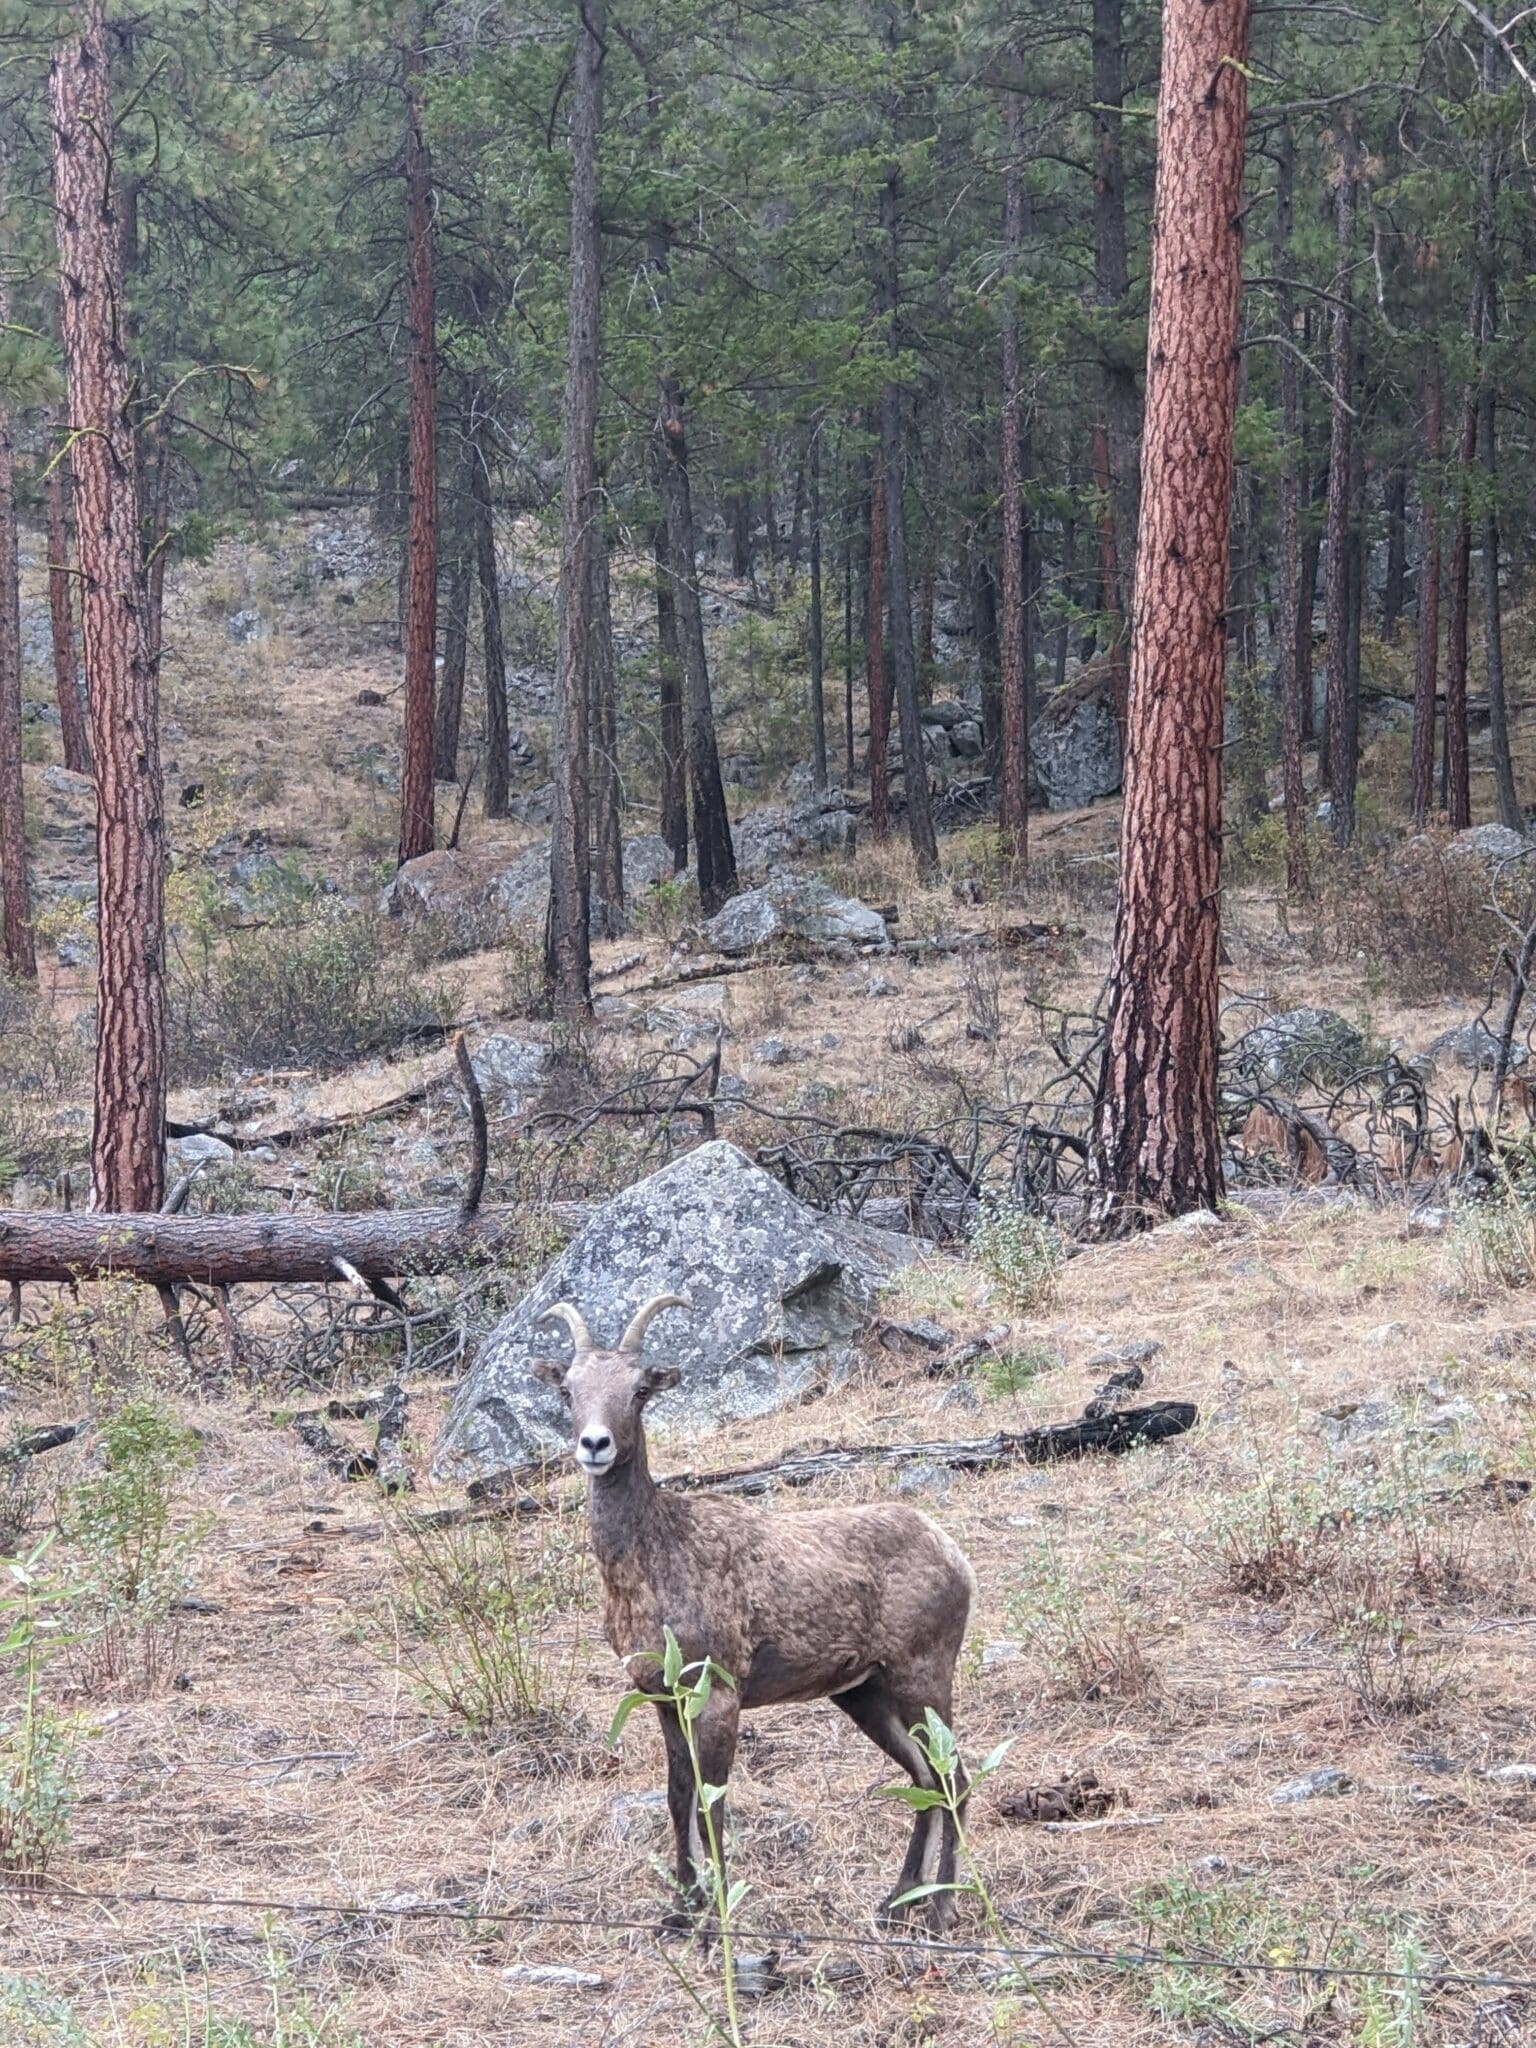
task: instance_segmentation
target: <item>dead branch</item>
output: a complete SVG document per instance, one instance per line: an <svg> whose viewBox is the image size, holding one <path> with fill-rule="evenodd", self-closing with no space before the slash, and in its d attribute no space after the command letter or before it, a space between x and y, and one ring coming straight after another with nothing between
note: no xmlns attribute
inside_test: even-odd
<svg viewBox="0 0 1536 2048"><path fill-rule="evenodd" d="M460 1216L466 1222L477 1214L481 1204L488 1168L488 1127L483 1097L463 1033L459 1031L454 1042L454 1056L459 1077L467 1098L471 1121L473 1150L470 1170L460 1205Z"/></svg>

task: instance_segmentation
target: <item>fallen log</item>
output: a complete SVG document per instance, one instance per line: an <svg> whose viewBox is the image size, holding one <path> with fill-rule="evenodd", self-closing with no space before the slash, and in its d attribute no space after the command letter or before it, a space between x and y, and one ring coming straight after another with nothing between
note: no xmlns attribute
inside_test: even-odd
<svg viewBox="0 0 1536 2048"><path fill-rule="evenodd" d="M661 1487L747 1495L765 1492L776 1486L794 1487L869 1465L893 1468L927 1463L950 1471L975 1471L1006 1462L1047 1463L1098 1453L1113 1456L1187 1432L1197 1420L1198 1408L1192 1402L1168 1401L1020 1432L1001 1431L987 1439L828 1448L798 1452L757 1466L702 1473L685 1472L658 1480Z"/></svg>
<svg viewBox="0 0 1536 2048"><path fill-rule="evenodd" d="M513 1247L527 1227L526 1207L483 1207L467 1218L458 1205L416 1210L357 1212L290 1211L279 1215L186 1215L69 1213L45 1210L0 1212L0 1281L62 1283L122 1275L156 1286L333 1281L346 1265L370 1282L482 1264Z"/></svg>

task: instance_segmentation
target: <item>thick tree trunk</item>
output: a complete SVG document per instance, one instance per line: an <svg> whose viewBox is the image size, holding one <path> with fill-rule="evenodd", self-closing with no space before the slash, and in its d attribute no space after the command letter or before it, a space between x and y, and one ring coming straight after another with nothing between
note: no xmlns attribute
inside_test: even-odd
<svg viewBox="0 0 1536 2048"><path fill-rule="evenodd" d="M591 644L590 678L591 684L590 720L593 785L593 886L597 895L615 913L623 913L625 898L622 851L623 801L619 757L617 682L612 632L609 547L606 532L600 519L594 523L591 552L593 638Z"/></svg>
<svg viewBox="0 0 1536 2048"><path fill-rule="evenodd" d="M1354 135L1346 128L1342 140L1335 201L1336 259L1333 281L1331 372L1333 382L1326 545L1326 611L1329 768L1332 832L1337 845L1348 846L1353 841L1357 771L1357 717L1350 693L1350 627L1349 548L1352 471L1350 396L1353 376L1352 247L1358 188L1358 160Z"/></svg>
<svg viewBox="0 0 1536 2048"><path fill-rule="evenodd" d="M491 819L508 816L510 759L507 688L493 499L490 485L489 448L482 443L471 448L471 494L476 574L480 603L484 690L483 739L485 753L484 814Z"/></svg>
<svg viewBox="0 0 1536 2048"><path fill-rule="evenodd" d="M886 544L892 664L900 719L906 818L919 875L925 884L938 876L938 855L930 807L914 644L905 513L903 434L900 387L893 378L884 385L880 412L885 501ZM882 186L882 224L885 240L884 313L888 326L888 346L893 357L897 352L896 324L899 299L899 171L892 165Z"/></svg>
<svg viewBox="0 0 1536 2048"><path fill-rule="evenodd" d="M683 668L672 588L666 523L658 520L652 532L658 643L658 711L660 767L660 835L669 847L677 873L686 869L689 839L682 682Z"/></svg>
<svg viewBox="0 0 1536 2048"><path fill-rule="evenodd" d="M1094 1215L1101 1230L1132 1228L1153 1215L1214 1206L1223 1189L1218 1114L1221 766L1246 104L1248 0L1165 0L1141 514L1119 897L1108 996L1105 1054L1096 1098L1091 1166Z"/></svg>
<svg viewBox="0 0 1536 2048"><path fill-rule="evenodd" d="M1283 442L1279 486L1280 532L1277 675L1282 721L1282 763L1287 851L1287 888L1294 897L1310 893L1310 873L1306 841L1302 746L1303 721L1302 672L1298 654L1301 622L1299 614L1300 582L1299 514L1300 402L1297 359L1293 347L1295 311L1290 267L1294 212L1294 135L1285 127L1277 141L1277 185L1273 249L1275 273L1279 279L1277 311L1281 340L1280 367Z"/></svg>
<svg viewBox="0 0 1536 2048"><path fill-rule="evenodd" d="M103 0L83 0L78 30L57 46L49 73L60 272L60 319L68 377L83 632L97 789L98 1013L92 1165L94 1207L114 1211L157 1209L163 1197L166 1058L164 894L165 845L157 673L150 646L139 534L134 437L128 413L132 380L123 348L122 241L112 178L114 139Z"/></svg>
<svg viewBox="0 0 1536 2048"><path fill-rule="evenodd" d="M886 558L884 466L877 451L870 496L869 551L865 614L867 699L870 736L869 765L872 836L878 840L887 837L890 823L888 765L890 695L885 676L885 578Z"/></svg>
<svg viewBox="0 0 1536 2048"><path fill-rule="evenodd" d="M433 756L435 781L447 783L456 782L468 648L468 610L471 592L472 564L462 539L449 569L442 672L435 695Z"/></svg>
<svg viewBox="0 0 1536 2048"><path fill-rule="evenodd" d="M657 439L674 607L683 666L685 744L700 899L706 914L713 914L736 889L736 864L720 767L697 578L695 533L681 390L674 379L665 374L660 378Z"/></svg>
<svg viewBox="0 0 1536 2048"><path fill-rule="evenodd" d="M408 380L409 515L405 591L405 699L401 762L401 816L399 858L402 863L432 850L435 842L435 797L433 768L437 590L436 355L431 164L422 124L425 20L419 7L411 13L404 63Z"/></svg>
<svg viewBox="0 0 1536 2048"><path fill-rule="evenodd" d="M1439 502L1442 425L1442 376L1439 350L1432 340L1425 347L1423 380L1424 466L1421 476L1417 638L1411 780L1411 808L1414 825L1423 827L1433 801L1438 675L1441 568Z"/></svg>
<svg viewBox="0 0 1536 2048"><path fill-rule="evenodd" d="M1446 702L1445 795L1448 821L1453 832L1467 828L1472 823L1467 708L1470 599L1471 515L1471 477L1475 458L1478 416L1476 391L1468 394L1464 411L1457 480L1457 506L1449 569L1450 594L1446 654Z"/></svg>
<svg viewBox="0 0 1536 2048"><path fill-rule="evenodd" d="M600 517L595 440L598 411L601 296L601 232L598 211L598 149L602 125L607 23L606 0L583 0L579 7L571 124L572 167L567 362L562 441L563 457L558 643L553 712L555 802L551 844L551 893L546 950L546 981L555 1016L570 1023L590 1016L590 848L588 714L593 635L591 553L596 522Z"/></svg>
<svg viewBox="0 0 1536 2048"><path fill-rule="evenodd" d="M456 1206L422 1210L332 1213L292 1211L274 1215L212 1216L70 1213L32 1210L0 1212L0 1280L61 1284L120 1273L154 1285L223 1285L285 1280L319 1282L341 1278L340 1260L369 1280L483 1265L516 1245L526 1230L526 1212L515 1206L482 1208L468 1217Z"/></svg>
<svg viewBox="0 0 1536 2048"><path fill-rule="evenodd" d="M66 463L61 450L49 455L45 487L49 605L54 673L65 767L71 772L89 775L91 766L86 712L75 654L72 619L69 533L65 494ZM45 416L48 441L52 441L52 409Z"/></svg>
<svg viewBox="0 0 1536 2048"><path fill-rule="evenodd" d="M810 693L813 786L819 791L828 786L828 761L824 677L823 566L820 454L821 421L814 424L808 455L810 514L810 596L809 619Z"/></svg>
<svg viewBox="0 0 1536 2048"><path fill-rule="evenodd" d="M0 880L3 884L3 943L6 963L12 976L35 978L36 962L31 910L28 853L24 818L19 556L13 434L10 410L0 393ZM8 281L0 271L0 333L4 332L10 316ZM5 211L7 146L0 144L0 215Z"/></svg>
<svg viewBox="0 0 1536 2048"><path fill-rule="evenodd" d="M1004 263L1008 282L1002 330L1002 479L1000 819L1004 858L1023 865L1028 857L1029 733L1026 561L1027 552L1023 465L1023 392L1018 292L1025 235L1025 200L1022 170L1022 105L1020 93L1008 92L1006 106L1008 149L1004 196Z"/></svg>

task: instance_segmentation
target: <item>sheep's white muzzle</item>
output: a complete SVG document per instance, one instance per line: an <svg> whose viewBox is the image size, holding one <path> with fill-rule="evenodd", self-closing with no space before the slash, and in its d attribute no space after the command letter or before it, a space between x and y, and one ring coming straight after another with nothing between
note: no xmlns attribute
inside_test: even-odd
<svg viewBox="0 0 1536 2048"><path fill-rule="evenodd" d="M600 1476L612 1467L616 1460L617 1454L616 1449L611 1448L603 1452L595 1454L579 1447L575 1453L575 1459L581 1469L590 1476Z"/></svg>

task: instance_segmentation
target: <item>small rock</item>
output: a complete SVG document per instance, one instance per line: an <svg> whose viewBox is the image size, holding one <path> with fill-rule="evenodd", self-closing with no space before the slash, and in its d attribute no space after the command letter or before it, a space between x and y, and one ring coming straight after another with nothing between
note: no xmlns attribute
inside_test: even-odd
<svg viewBox="0 0 1536 2048"><path fill-rule="evenodd" d="M761 1065L777 1068L789 1064L797 1055L781 1038L769 1037L760 1041L753 1049L753 1057Z"/></svg>
<svg viewBox="0 0 1536 2048"><path fill-rule="evenodd" d="M271 629L260 611L254 608L247 608L232 614L226 623L226 635L238 645L247 645L266 639Z"/></svg>
<svg viewBox="0 0 1536 2048"><path fill-rule="evenodd" d="M614 1801L609 1812L609 1821L615 1833L622 1839L628 1840L641 1835L648 1836L654 1833L667 1812L667 1795L663 1790L624 1795Z"/></svg>
<svg viewBox="0 0 1536 2048"><path fill-rule="evenodd" d="M925 1493L939 1500L947 1499L950 1488L948 1472L944 1468L931 1461L924 1460L905 1466L899 1471L896 1482L896 1492L903 1495Z"/></svg>
<svg viewBox="0 0 1536 2048"><path fill-rule="evenodd" d="M762 1998L783 1990L788 1980L779 1968L780 1956L779 1951L770 1951L761 1955L737 1952L734 1958L736 1988L741 1995L753 1998Z"/></svg>
<svg viewBox="0 0 1536 2048"><path fill-rule="evenodd" d="M1381 1349L1396 1346L1406 1337L1405 1327L1401 1323L1390 1322L1375 1327L1368 1332L1363 1340L1364 1348Z"/></svg>
<svg viewBox="0 0 1536 2048"><path fill-rule="evenodd" d="M1172 1219L1158 1226L1153 1234L1161 1236L1193 1236L1219 1232L1224 1228L1224 1219L1214 1211L1201 1209Z"/></svg>
<svg viewBox="0 0 1536 2048"><path fill-rule="evenodd" d="M827 1032L821 1035L819 1043L822 1050L836 1050L841 1046L842 1040L839 1034L835 1032Z"/></svg>
<svg viewBox="0 0 1536 2048"><path fill-rule="evenodd" d="M1536 1763L1526 1762L1515 1762L1492 1768L1487 1772L1487 1776L1492 1782L1528 1785L1536 1785Z"/></svg>
<svg viewBox="0 0 1536 2048"><path fill-rule="evenodd" d="M1354 1781L1345 1770L1336 1766L1325 1766L1281 1786L1269 1795L1271 1805L1287 1805L1303 1803L1314 1799L1342 1797L1357 1790Z"/></svg>
<svg viewBox="0 0 1536 2048"><path fill-rule="evenodd" d="M875 976L865 985L864 992L867 996L878 998L894 997L900 992L897 984L884 976Z"/></svg>
<svg viewBox="0 0 1536 2048"><path fill-rule="evenodd" d="M500 1973L506 1983L517 1985L597 1991L607 1988L608 1980L600 1974L560 1965L514 1964L503 1968Z"/></svg>
<svg viewBox="0 0 1536 2048"><path fill-rule="evenodd" d="M887 1320L880 1325L879 1336L882 1346L889 1350L915 1348L937 1353L947 1350L954 1341L954 1334L930 1319L917 1318L908 1320Z"/></svg>
<svg viewBox="0 0 1536 2048"><path fill-rule="evenodd" d="M196 1133L170 1140L167 1145L168 1162L176 1172L184 1174L199 1166L211 1171L232 1164L235 1158L234 1148L223 1140L209 1134Z"/></svg>
<svg viewBox="0 0 1536 2048"><path fill-rule="evenodd" d="M1004 1640L983 1645L981 1661L984 1670L1020 1661L1023 1655L1023 1645L1017 1641Z"/></svg>
<svg viewBox="0 0 1536 2048"><path fill-rule="evenodd" d="M1145 1366L1165 1350L1161 1342L1147 1338L1137 1338L1118 1345L1101 1348L1085 1361L1085 1370L1094 1371L1134 1365Z"/></svg>

